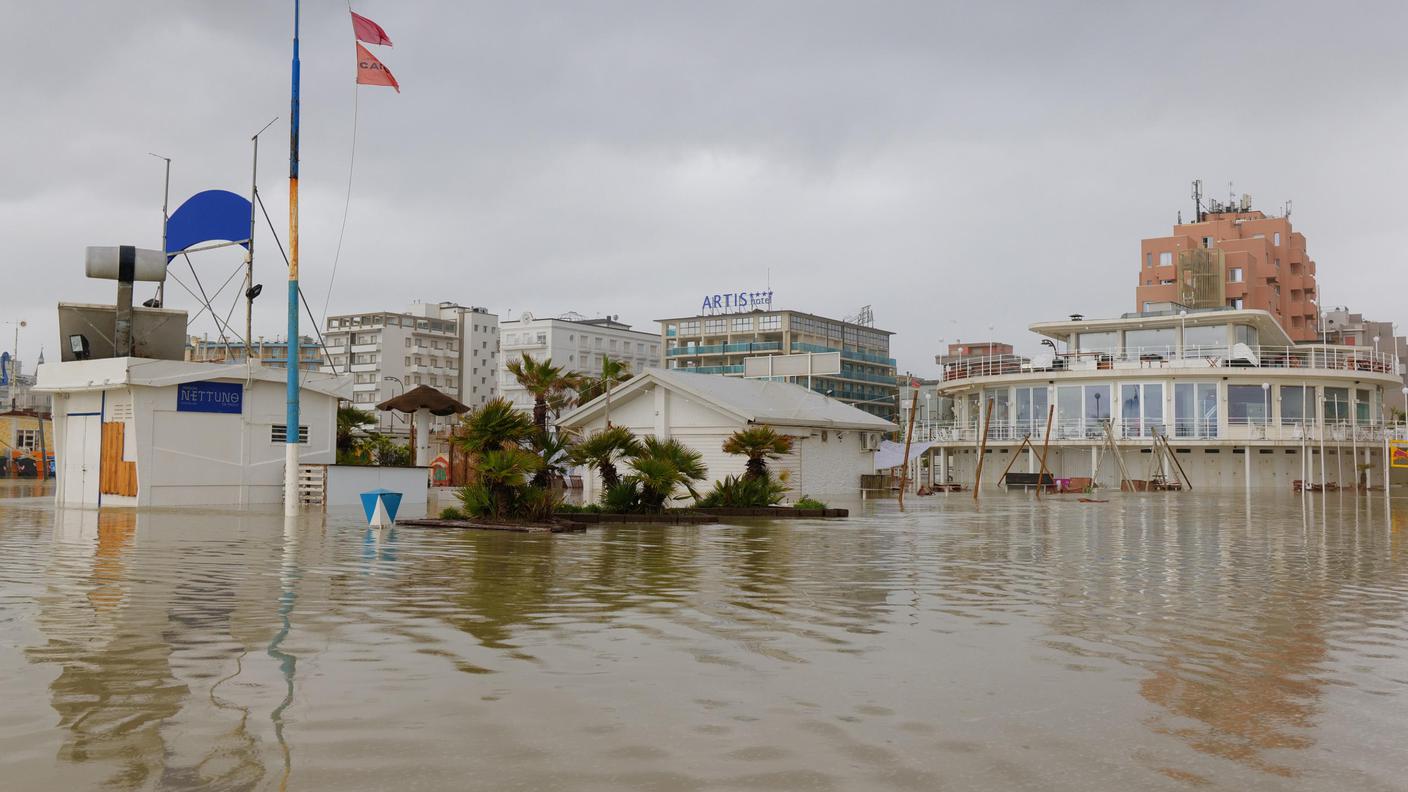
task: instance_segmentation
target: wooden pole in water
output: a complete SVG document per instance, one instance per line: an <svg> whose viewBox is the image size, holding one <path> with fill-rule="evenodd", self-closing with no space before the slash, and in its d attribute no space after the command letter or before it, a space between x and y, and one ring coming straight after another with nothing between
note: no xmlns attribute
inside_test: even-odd
<svg viewBox="0 0 1408 792"><path fill-rule="evenodd" d="M998 486L1003 486L1006 477L1015 463L1018 457L1024 449L1030 449L1030 453L1035 453L1035 449L1031 444L1029 440L1029 434L1022 439L1018 447L1012 455L1002 474L998 478Z"/></svg>
<svg viewBox="0 0 1408 792"><path fill-rule="evenodd" d="M975 502L979 499L982 471L984 461L994 399L988 398L984 415L983 428L980 442L978 459L976 468L973 495Z"/></svg>
<svg viewBox="0 0 1408 792"><path fill-rule="evenodd" d="M1041 474L1050 474L1047 461L1051 428L1054 415L1054 403L1048 408L1048 418L1044 435L1042 451L1040 459L1040 470L1038 474L1038 481L1037 496L1039 500L1043 488Z"/></svg>
<svg viewBox="0 0 1408 792"><path fill-rule="evenodd" d="M909 460L916 413L919 385L917 381L912 378L910 383L912 394L912 399L905 437L904 453L900 486L898 500L898 505L902 509L904 505L904 497L908 482Z"/></svg>

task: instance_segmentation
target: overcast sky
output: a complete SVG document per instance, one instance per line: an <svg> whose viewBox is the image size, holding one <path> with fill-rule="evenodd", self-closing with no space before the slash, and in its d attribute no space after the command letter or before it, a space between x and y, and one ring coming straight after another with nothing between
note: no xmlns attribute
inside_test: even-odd
<svg viewBox="0 0 1408 792"><path fill-rule="evenodd" d="M351 209L330 312L399 309L414 299L484 305L501 315L609 314L654 333L656 318L694 313L705 293L772 286L778 306L840 317L872 304L877 326L892 331L900 369L931 374L939 340L1000 338L1034 348L1027 324L1076 312L1105 316L1133 310L1140 238L1168 234L1179 209L1190 215L1189 181L1201 177L1214 197L1246 192L1268 213L1294 200L1293 220L1318 264L1323 300L1396 322L1404 316L1407 3L720 2L357 2L354 8L384 26L395 47L374 48L403 88L354 87L354 46L345 3L309 0L303 10L302 260L304 292L321 316L346 195L355 90L362 92ZM20 356L57 352L56 301L111 302L114 285L82 277L85 244L161 246L162 165L148 151L173 157L172 205L207 187L249 191L251 134L277 115L261 149L260 186L281 237L285 236L291 1L133 0L2 2L7 27L0 216L7 276L0 290L0 321L27 319ZM285 270L265 226L258 230L256 335L282 335ZM241 262L229 250L192 256L204 285L215 289ZM198 303L172 283L167 304L196 312ZM194 322L192 332L216 334L208 315ZM0 348L10 349L13 327L0 324ZM215 302L229 311L234 283Z"/></svg>

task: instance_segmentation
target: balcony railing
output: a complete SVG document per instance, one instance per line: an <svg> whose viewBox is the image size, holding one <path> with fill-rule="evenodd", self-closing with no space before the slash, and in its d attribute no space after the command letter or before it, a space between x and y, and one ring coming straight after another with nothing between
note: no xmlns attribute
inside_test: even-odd
<svg viewBox="0 0 1408 792"><path fill-rule="evenodd" d="M882 365L896 366L896 359L852 349L840 348L800 342L792 342L791 347L791 353L806 352L822 353L829 352L840 352L843 359Z"/></svg>
<svg viewBox="0 0 1408 792"><path fill-rule="evenodd" d="M690 356L717 354L732 354L779 351L781 345L777 342L748 342L746 343L701 345L670 348L666 352L667 357Z"/></svg>
<svg viewBox="0 0 1408 792"><path fill-rule="evenodd" d="M1129 419L1110 421L1110 430L1118 442L1134 445L1148 445L1154 436L1164 436L1176 445L1180 441L1224 440L1234 444L1242 442L1270 442L1315 445L1321 442L1340 444L1380 444L1387 440L1408 439L1408 427L1403 424L1330 422L1323 423L1239 421L1223 422L1210 418L1170 420ZM920 419L914 424L914 440L976 444L981 440L982 426L980 421L927 421ZM1046 420L1019 419L991 422L988 431L988 443L1019 442L1024 436L1038 444L1046 440ZM1104 442L1106 431L1102 422L1096 419L1068 418L1053 420L1051 427L1050 441Z"/></svg>
<svg viewBox="0 0 1408 792"><path fill-rule="evenodd" d="M1029 358L1013 355L976 356L946 363L942 366L944 382L992 376L1041 372L1109 370L1113 372L1152 369L1212 369L1245 368L1347 371L1395 375L1401 370L1396 355L1368 350L1322 347L1250 346L1239 344L1234 346L1186 347L1182 355L1169 346L1129 348L1119 352L1078 352L1040 358Z"/></svg>

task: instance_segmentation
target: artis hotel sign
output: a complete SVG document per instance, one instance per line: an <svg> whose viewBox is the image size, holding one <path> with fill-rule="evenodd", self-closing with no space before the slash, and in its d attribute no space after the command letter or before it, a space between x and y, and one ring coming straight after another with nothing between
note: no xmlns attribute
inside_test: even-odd
<svg viewBox="0 0 1408 792"><path fill-rule="evenodd" d="M703 314L741 313L757 310L772 310L773 293L771 290L753 292L745 291L707 295L703 299L701 308Z"/></svg>

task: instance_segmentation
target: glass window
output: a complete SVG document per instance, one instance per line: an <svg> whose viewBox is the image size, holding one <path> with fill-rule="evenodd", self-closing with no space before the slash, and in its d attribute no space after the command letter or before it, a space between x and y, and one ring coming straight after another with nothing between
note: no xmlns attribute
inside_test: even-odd
<svg viewBox="0 0 1408 792"><path fill-rule="evenodd" d="M1161 252L1160 254L1159 262L1161 266L1168 266L1172 265L1172 252Z"/></svg>
<svg viewBox="0 0 1408 792"><path fill-rule="evenodd" d="M1279 402L1282 424L1289 425L1303 424L1310 413L1309 405L1314 390L1300 386L1284 386L1279 387Z"/></svg>
<svg viewBox="0 0 1408 792"><path fill-rule="evenodd" d="M693 321L682 322L680 325L680 331L681 335L695 335L699 334L700 324L697 320Z"/></svg>
<svg viewBox="0 0 1408 792"><path fill-rule="evenodd" d="M1228 384L1227 389L1227 410L1229 424L1266 424L1268 419L1269 391L1259 385L1247 384Z"/></svg>
<svg viewBox="0 0 1408 792"><path fill-rule="evenodd" d="M1278 247L1281 243L1281 236L1280 232L1275 232L1273 236L1273 244Z"/></svg>
<svg viewBox="0 0 1408 792"><path fill-rule="evenodd" d="M1349 388L1335 388L1325 387L1324 392L1324 406L1323 415L1326 423L1347 423L1349 418Z"/></svg>
<svg viewBox="0 0 1408 792"><path fill-rule="evenodd" d="M1184 335L1185 355L1191 356L1224 354L1227 347L1227 325L1213 325L1211 326L1190 326L1184 328Z"/></svg>
<svg viewBox="0 0 1408 792"><path fill-rule="evenodd" d="M1100 352L1115 353L1118 348L1118 334L1112 330L1108 332L1087 332L1078 334L1078 350L1089 352Z"/></svg>
<svg viewBox="0 0 1408 792"><path fill-rule="evenodd" d="M1176 330L1172 328L1158 328L1154 329L1142 329L1125 331L1125 353L1127 357L1133 358L1143 355L1154 355L1167 356L1171 355L1176 345Z"/></svg>
<svg viewBox="0 0 1408 792"><path fill-rule="evenodd" d="M1057 390L1057 405L1058 437L1074 437L1080 435L1082 422L1081 397L1081 386L1059 386Z"/></svg>
<svg viewBox="0 0 1408 792"><path fill-rule="evenodd" d="M1111 415L1111 404L1110 393L1111 389L1109 385L1086 385L1083 389L1084 418L1088 429L1093 427L1097 429L1100 422L1109 419Z"/></svg>
<svg viewBox="0 0 1408 792"><path fill-rule="evenodd" d="M1147 268L1152 267L1152 252L1146 252L1145 259L1145 267Z"/></svg>
<svg viewBox="0 0 1408 792"><path fill-rule="evenodd" d="M719 319L709 319L704 322L704 330L705 334L721 334L725 332L727 320L721 318Z"/></svg>
<svg viewBox="0 0 1408 792"><path fill-rule="evenodd" d="M1228 281L1234 283L1239 283L1243 282L1243 270L1239 267L1234 267L1228 269Z"/></svg>
<svg viewBox="0 0 1408 792"><path fill-rule="evenodd" d="M1234 330L1235 342L1242 343L1254 348L1259 345L1259 332L1256 327L1245 325L1235 325ZM1237 307L1241 308L1241 301L1239 298Z"/></svg>
<svg viewBox="0 0 1408 792"><path fill-rule="evenodd" d="M732 330L735 332L745 332L753 330L753 316L743 316L741 317L735 317L732 321Z"/></svg>
<svg viewBox="0 0 1408 792"><path fill-rule="evenodd" d="M1371 423L1370 416L1371 398L1369 389L1357 389L1355 392L1355 419L1357 424L1364 425Z"/></svg>
<svg viewBox="0 0 1408 792"><path fill-rule="evenodd" d="M989 424L989 439L1004 439L1010 436L1010 423L1011 415L1010 411L1009 392L1007 388L988 389L983 394L984 405L991 404L992 413Z"/></svg>
<svg viewBox="0 0 1408 792"><path fill-rule="evenodd" d="M1176 437L1189 438L1215 438L1217 434L1218 415L1217 387L1215 383L1177 383L1174 387L1174 424Z"/></svg>
<svg viewBox="0 0 1408 792"><path fill-rule="evenodd" d="M1044 386L1037 387L1020 387L1015 389L1016 406L1015 407L1017 436L1040 436L1045 429L1048 410L1048 389Z"/></svg>
<svg viewBox="0 0 1408 792"><path fill-rule="evenodd" d="M763 316L758 318L758 325L760 330L778 330L781 326L781 319L780 315Z"/></svg>

